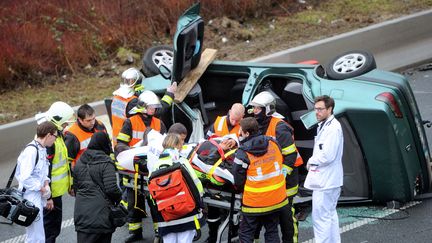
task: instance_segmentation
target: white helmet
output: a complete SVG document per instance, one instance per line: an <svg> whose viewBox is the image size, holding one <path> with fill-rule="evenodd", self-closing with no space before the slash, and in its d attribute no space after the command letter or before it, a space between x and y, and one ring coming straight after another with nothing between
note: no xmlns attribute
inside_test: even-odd
<svg viewBox="0 0 432 243"><path fill-rule="evenodd" d="M276 110L276 102L274 97L271 93L267 91L263 91L254 97L252 101L249 104L249 105L259 107L265 107L267 116L271 116Z"/></svg>
<svg viewBox="0 0 432 243"><path fill-rule="evenodd" d="M71 106L70 106L64 102L59 101L52 104L49 109L45 114L45 117L47 121L51 121L59 130L63 130L63 129L62 125L66 123L74 122L74 117L75 113Z"/></svg>
<svg viewBox="0 0 432 243"><path fill-rule="evenodd" d="M129 113L131 114L140 113L145 113L147 108L151 107L154 108L161 108L162 106L160 102L159 98L154 92L147 90L145 90L138 98L138 102L137 106L132 109Z"/></svg>
<svg viewBox="0 0 432 243"><path fill-rule="evenodd" d="M143 75L138 69L134 68L129 68L122 73L121 78L122 76L122 81L121 85L124 85L129 87L133 87L136 85L141 83L144 76Z"/></svg>

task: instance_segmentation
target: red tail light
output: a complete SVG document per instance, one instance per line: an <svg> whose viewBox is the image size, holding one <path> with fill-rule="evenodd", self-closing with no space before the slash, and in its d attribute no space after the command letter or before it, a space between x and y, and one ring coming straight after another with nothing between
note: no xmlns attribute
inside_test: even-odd
<svg viewBox="0 0 432 243"><path fill-rule="evenodd" d="M387 104L391 109L393 113L396 118L402 118L403 116L403 115L397 102L393 94L389 92L385 92L380 94L375 97L376 100L381 101Z"/></svg>

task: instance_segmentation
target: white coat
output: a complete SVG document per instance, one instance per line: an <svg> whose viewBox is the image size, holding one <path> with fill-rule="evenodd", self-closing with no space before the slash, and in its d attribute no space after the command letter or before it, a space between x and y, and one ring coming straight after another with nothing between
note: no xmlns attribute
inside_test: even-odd
<svg viewBox="0 0 432 243"><path fill-rule="evenodd" d="M312 157L308 161L309 172L304 183L304 187L313 190L323 190L341 187L343 184L343 169L342 164L343 142L343 135L340 123L332 115L325 121L318 124L320 128L315 139L313 153Z"/></svg>
<svg viewBox="0 0 432 243"><path fill-rule="evenodd" d="M46 204L46 199L43 199L40 190L44 185L45 181L49 181L48 175L49 165L47 158L46 148L42 147L40 143L33 141L31 143L38 146L39 159L37 165L35 162L37 155L35 147L31 146L28 146L22 151L17 160L17 167L15 176L19 184L19 188L21 191L25 187L24 198L32 202L40 209L38 217L35 220L30 226L26 227L26 242L39 243L45 243L45 237L43 219L43 208Z"/></svg>
<svg viewBox="0 0 432 243"><path fill-rule="evenodd" d="M315 138L315 142L312 156L309 160L307 166L309 171L304 184L306 188L313 190L312 201L312 214L314 234L316 243L340 243L339 223L336 209L337 203L343 183L343 169L342 164L343 142L343 133L340 123L332 115L324 121L320 123L317 136Z"/></svg>

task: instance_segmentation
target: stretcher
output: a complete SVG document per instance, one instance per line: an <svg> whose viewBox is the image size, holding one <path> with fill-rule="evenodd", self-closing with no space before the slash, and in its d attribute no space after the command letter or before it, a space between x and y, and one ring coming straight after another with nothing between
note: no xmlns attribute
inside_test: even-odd
<svg viewBox="0 0 432 243"><path fill-rule="evenodd" d="M188 147L184 152L190 154L192 165L202 182L204 189L203 201L205 205L219 208L228 211L228 215L219 228L217 238L217 242L222 242L222 238L228 228L228 242L231 242L234 234L233 229L234 225L238 225L239 221L242 195L236 191L232 185L233 181L233 175L226 169L218 167L224 161L216 161L217 166L210 166L199 160L192 152ZM144 195L148 195L148 190L147 185L148 177L149 155L153 153L151 148L144 146L125 151L121 153L117 156L118 165L120 169L119 174L126 179L123 184L126 187L133 188L141 191ZM226 153L227 157L235 152ZM191 147L194 152L196 144ZM217 183L212 183L216 181Z"/></svg>

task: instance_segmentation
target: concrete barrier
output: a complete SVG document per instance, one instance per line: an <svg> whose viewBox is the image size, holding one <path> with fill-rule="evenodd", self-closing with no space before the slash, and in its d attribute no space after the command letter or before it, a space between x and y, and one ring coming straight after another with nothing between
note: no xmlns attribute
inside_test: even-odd
<svg viewBox="0 0 432 243"><path fill-rule="evenodd" d="M416 63L423 62L432 58L432 10L428 10L419 13L388 21L336 36L279 52L252 60L253 61L275 63L293 63L308 59L315 59L324 64L336 55L345 51L360 49L371 51L375 56L378 68L386 70L396 70ZM0 152L1 156L0 163L0 187L6 183L7 179L15 164L16 159L19 153L26 143L30 141L35 133L35 122L33 118L23 120L14 122L0 126ZM106 113L103 101L99 101L89 104L96 109L97 115L102 115Z"/></svg>

